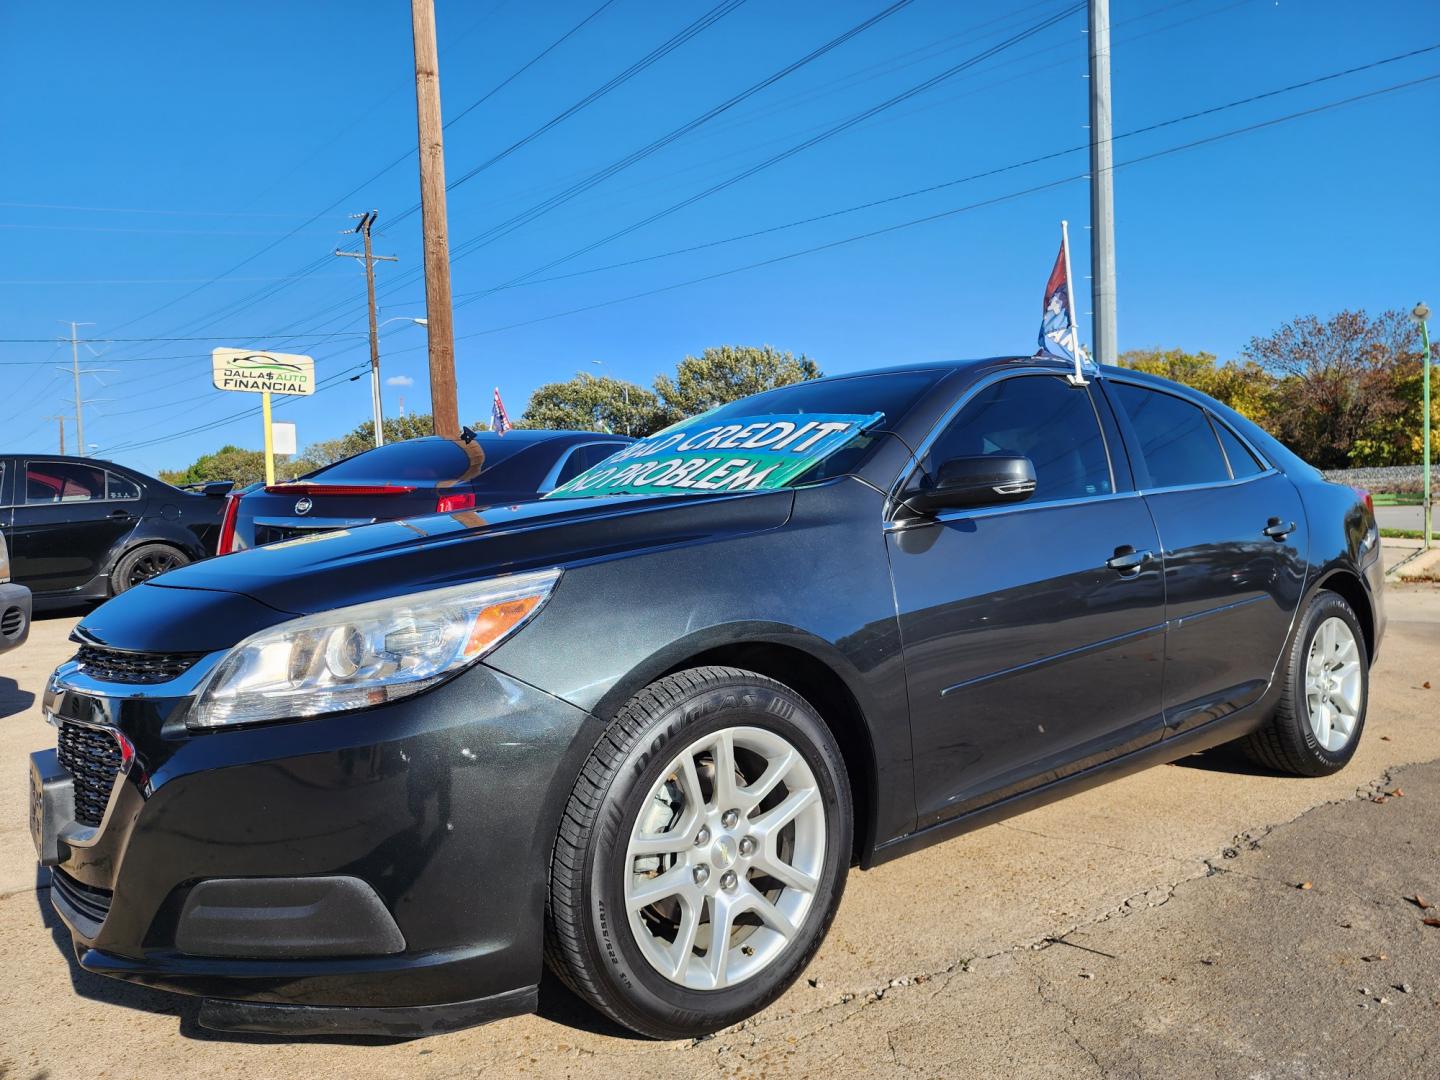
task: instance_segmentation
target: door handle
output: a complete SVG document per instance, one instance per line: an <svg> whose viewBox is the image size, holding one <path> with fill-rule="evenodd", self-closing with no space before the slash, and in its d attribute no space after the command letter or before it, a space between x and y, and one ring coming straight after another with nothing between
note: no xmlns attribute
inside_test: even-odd
<svg viewBox="0 0 1440 1080"><path fill-rule="evenodd" d="M1116 549L1115 553L1106 563L1107 567L1116 570L1123 576L1132 576L1138 573L1144 564L1153 557L1153 552L1149 550L1137 551L1130 545L1125 545Z"/></svg>
<svg viewBox="0 0 1440 1080"><path fill-rule="evenodd" d="M1283 523L1280 518L1273 517L1268 520L1267 526L1263 530L1264 535L1278 541L1286 538L1296 527L1295 522Z"/></svg>
<svg viewBox="0 0 1440 1080"><path fill-rule="evenodd" d="M117 509L110 512L108 517L112 519L127 519L131 517L131 515L129 511L122 509Z"/></svg>

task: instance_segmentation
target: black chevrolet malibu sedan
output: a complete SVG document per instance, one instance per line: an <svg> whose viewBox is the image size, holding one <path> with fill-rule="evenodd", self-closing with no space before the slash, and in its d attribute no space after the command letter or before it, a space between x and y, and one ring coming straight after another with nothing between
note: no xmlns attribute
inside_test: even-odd
<svg viewBox="0 0 1440 1080"><path fill-rule="evenodd" d="M536 503L403 520L294 540L186 568L114 599L79 624L77 656L57 669L44 697L59 747L32 757L32 832L85 969L202 997L201 1023L227 1030L425 1034L533 1009L543 964L610 1018L654 1038L692 1036L735 1023L776 999L813 957L838 907L847 874L1126 773L1234 740L1266 767L1308 777L1343 768L1364 730L1369 669L1385 627L1377 531L1366 495L1330 482L1238 414L1186 388L1117 368L1079 379L1043 359L996 359L893 369L803 383L733 403L630 447Z"/></svg>

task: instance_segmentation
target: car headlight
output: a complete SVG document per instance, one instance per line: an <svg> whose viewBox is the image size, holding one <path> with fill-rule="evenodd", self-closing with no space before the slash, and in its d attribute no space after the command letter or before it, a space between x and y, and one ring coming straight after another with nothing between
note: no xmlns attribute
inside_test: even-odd
<svg viewBox="0 0 1440 1080"><path fill-rule="evenodd" d="M560 577L560 570L545 570L423 592L309 615L258 632L233 647L206 681L186 722L192 728L210 729L279 719L302 718L363 708L413 695L478 660L535 615Z"/></svg>

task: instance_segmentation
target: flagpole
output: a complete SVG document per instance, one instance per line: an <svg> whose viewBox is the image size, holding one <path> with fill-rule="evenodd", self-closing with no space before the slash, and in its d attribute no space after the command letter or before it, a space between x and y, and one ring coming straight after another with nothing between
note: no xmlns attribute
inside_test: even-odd
<svg viewBox="0 0 1440 1080"><path fill-rule="evenodd" d="M1069 314L1071 351L1075 364L1075 372L1070 381L1076 385L1084 385L1086 381L1082 371L1078 333L1078 321L1076 313L1073 290L1073 276L1071 270L1071 261L1068 240L1068 221L1062 218L1062 249L1064 254L1067 304Z"/></svg>

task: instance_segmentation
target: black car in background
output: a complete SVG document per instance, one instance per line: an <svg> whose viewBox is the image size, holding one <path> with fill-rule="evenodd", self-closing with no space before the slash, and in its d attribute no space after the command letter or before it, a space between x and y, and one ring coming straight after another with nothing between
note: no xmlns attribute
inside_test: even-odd
<svg viewBox="0 0 1440 1080"><path fill-rule="evenodd" d="M272 485L230 498L218 551L223 554L309 535L393 519L462 511L534 500L633 442L625 437L591 432L512 429L501 436L484 431L459 440L432 436L391 443L329 465L295 481Z"/></svg>
<svg viewBox="0 0 1440 1080"><path fill-rule="evenodd" d="M210 484L205 493L187 493L146 475L108 461L48 454L0 454L0 531L8 541L13 581L31 588L37 608L109 598L159 574L214 554L228 484Z"/></svg>
<svg viewBox="0 0 1440 1080"><path fill-rule="evenodd" d="M206 561L127 592L79 623L77 657L56 669L43 705L58 727L58 748L31 755L31 821L40 861L53 868L50 896L85 970L203 997L201 1024L233 1030L422 1035L535 1008L543 964L611 1019L652 1037L689 1038L736 1023L775 1000L815 956L854 864L864 868L1127 773L1233 740L1265 767L1302 777L1334 773L1352 758L1365 726L1369 670L1386 628L1378 532L1367 496L1331 482L1235 411L1177 384L1115 367L1074 382L1067 366L1032 358L998 358L829 377L736 401L632 446L545 500L387 522Z"/></svg>

